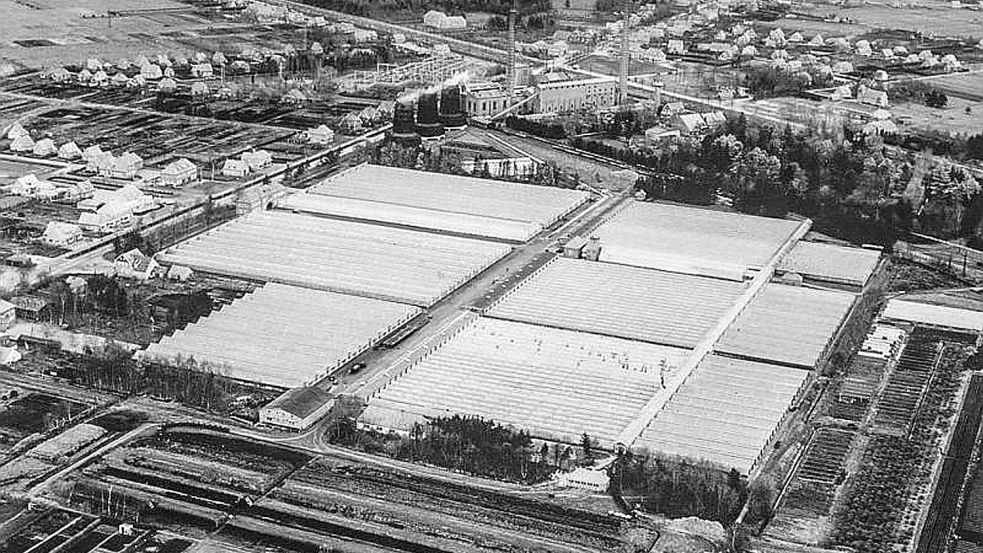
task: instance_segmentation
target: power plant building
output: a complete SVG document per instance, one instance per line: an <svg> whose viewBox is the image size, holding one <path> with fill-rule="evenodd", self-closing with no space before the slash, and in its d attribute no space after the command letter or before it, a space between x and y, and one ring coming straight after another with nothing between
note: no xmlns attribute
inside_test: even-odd
<svg viewBox="0 0 983 553"><path fill-rule="evenodd" d="M554 113L576 111L587 109L595 110L614 106L616 104L618 80L609 76L588 79L540 83L538 87L539 95L537 113Z"/></svg>

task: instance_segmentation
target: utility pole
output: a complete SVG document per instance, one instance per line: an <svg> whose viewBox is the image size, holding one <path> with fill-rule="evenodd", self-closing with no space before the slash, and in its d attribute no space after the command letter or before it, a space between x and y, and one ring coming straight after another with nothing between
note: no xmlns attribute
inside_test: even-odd
<svg viewBox="0 0 983 553"><path fill-rule="evenodd" d="M628 102L628 85L629 61L629 28L632 4L632 0L623 0L623 17L621 33L619 73L618 105L625 106Z"/></svg>

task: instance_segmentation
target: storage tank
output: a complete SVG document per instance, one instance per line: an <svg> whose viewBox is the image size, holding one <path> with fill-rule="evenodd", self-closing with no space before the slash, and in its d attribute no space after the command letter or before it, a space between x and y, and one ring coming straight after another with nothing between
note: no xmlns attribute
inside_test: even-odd
<svg viewBox="0 0 983 553"><path fill-rule="evenodd" d="M462 103L461 91L459 86L454 85L446 87L442 90L440 101L440 121L446 129L457 129L466 128L467 122Z"/></svg>
<svg viewBox="0 0 983 553"><path fill-rule="evenodd" d="M394 109L392 133L394 139L407 141L418 139L414 121L414 103L402 101L397 103Z"/></svg>
<svg viewBox="0 0 983 553"><path fill-rule="evenodd" d="M427 92L420 95L417 106L416 129L418 134L424 138L435 138L443 135L444 131L439 119L438 106L438 99L436 93Z"/></svg>

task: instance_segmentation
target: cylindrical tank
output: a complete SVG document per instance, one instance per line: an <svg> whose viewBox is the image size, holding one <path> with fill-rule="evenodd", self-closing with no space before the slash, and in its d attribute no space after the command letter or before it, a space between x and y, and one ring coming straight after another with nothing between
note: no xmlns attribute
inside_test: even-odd
<svg viewBox="0 0 983 553"><path fill-rule="evenodd" d="M394 138L402 140L411 140L417 138L414 120L414 106L413 102L401 101L396 104L394 109L392 133Z"/></svg>
<svg viewBox="0 0 983 553"><path fill-rule="evenodd" d="M456 85L445 87L442 91L440 101L440 120L444 127L448 129L457 129L466 127L467 121L463 108L460 87Z"/></svg>
<svg viewBox="0 0 983 553"><path fill-rule="evenodd" d="M420 95L417 106L416 130L419 135L424 138L438 137L443 135L444 131L439 119L438 108L438 101L436 93L427 92Z"/></svg>

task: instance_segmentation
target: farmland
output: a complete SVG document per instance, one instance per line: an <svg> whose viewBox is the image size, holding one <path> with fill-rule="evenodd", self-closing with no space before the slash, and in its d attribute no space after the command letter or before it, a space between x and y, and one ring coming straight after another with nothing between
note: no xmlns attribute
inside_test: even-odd
<svg viewBox="0 0 983 553"><path fill-rule="evenodd" d="M500 551L533 552L545 546L554 551L571 552L610 550L620 545L620 520L488 490L331 455L314 459L307 453L229 435L221 431L179 426L147 433L78 474L69 494L75 507L96 515L140 521L196 539L221 526L211 540L234 546L266 545L279 551L300 552L316 551L319 545L346 545L346 551ZM236 513L235 518L222 525L226 513Z"/></svg>

